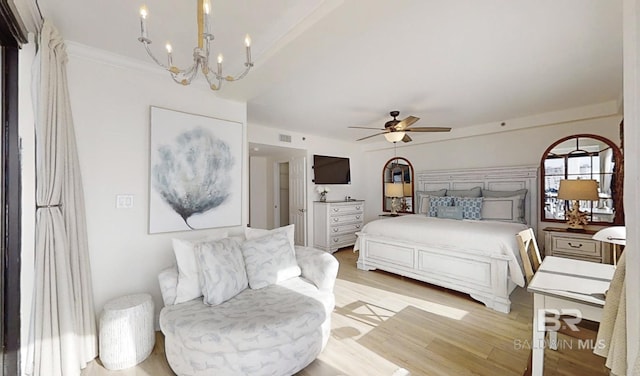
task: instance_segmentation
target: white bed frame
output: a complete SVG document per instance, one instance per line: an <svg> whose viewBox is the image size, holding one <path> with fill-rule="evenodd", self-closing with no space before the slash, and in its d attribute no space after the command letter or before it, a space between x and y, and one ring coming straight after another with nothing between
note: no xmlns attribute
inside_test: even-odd
<svg viewBox="0 0 640 376"><path fill-rule="evenodd" d="M509 296L516 285L509 279L508 266L508 257L499 255L490 255L464 249L401 241L377 235L359 233L359 258L357 263L358 269L369 270L379 269L469 294L473 298L483 303L488 307L500 312L509 313L511 303ZM530 227L537 231L537 187L537 166L490 168L466 170L432 171L417 172L415 185L416 190L427 191L442 189L468 189L479 186L483 189L505 191L526 188L528 192L525 201L525 217Z"/></svg>

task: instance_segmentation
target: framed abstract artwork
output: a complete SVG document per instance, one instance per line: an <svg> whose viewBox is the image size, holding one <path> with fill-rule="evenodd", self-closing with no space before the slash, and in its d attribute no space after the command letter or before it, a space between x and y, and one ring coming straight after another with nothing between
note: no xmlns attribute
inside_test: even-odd
<svg viewBox="0 0 640 376"><path fill-rule="evenodd" d="M241 225L242 203L242 155L243 127L241 123L170 110L151 106L149 233L155 233L235 226Z"/></svg>

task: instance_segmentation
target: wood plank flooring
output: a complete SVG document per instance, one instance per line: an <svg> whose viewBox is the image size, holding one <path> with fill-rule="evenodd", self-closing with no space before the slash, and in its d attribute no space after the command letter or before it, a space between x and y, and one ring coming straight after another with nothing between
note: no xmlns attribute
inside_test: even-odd
<svg viewBox="0 0 640 376"><path fill-rule="evenodd" d="M332 318L332 334L324 353L296 376L390 375L400 367L407 369L414 375L521 375L525 368L531 340L532 295L518 287L512 295L512 311L508 314L498 313L462 294L381 271L367 272L356 269L357 254L346 248L333 254L340 260L340 270L335 289L336 305ZM609 375L604 365L604 358L594 355L590 349L581 348L577 340L559 334L559 351L545 350L545 375L553 376ZM83 376L155 376L174 375L166 361L162 334L158 333L156 346L151 356L138 366L119 371L107 371L96 359L82 372Z"/></svg>

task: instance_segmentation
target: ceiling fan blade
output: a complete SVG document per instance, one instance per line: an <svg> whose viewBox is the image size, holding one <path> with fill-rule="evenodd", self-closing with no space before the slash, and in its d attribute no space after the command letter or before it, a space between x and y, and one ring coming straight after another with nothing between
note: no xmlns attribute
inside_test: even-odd
<svg viewBox="0 0 640 376"><path fill-rule="evenodd" d="M398 123L394 126L395 130L403 130L407 128L419 120L420 118L412 116L409 116Z"/></svg>
<svg viewBox="0 0 640 376"><path fill-rule="evenodd" d="M368 127L354 126L350 126L347 128L360 129L365 129L382 130L386 130L383 128L378 128Z"/></svg>
<svg viewBox="0 0 640 376"><path fill-rule="evenodd" d="M408 136L410 135L405 134L401 141L405 143L410 142L412 141L411 137Z"/></svg>
<svg viewBox="0 0 640 376"><path fill-rule="evenodd" d="M408 132L448 132L452 129L448 127L415 127L417 128L406 129L403 131Z"/></svg>
<svg viewBox="0 0 640 376"><path fill-rule="evenodd" d="M380 132L382 133L378 133L368 136L358 139L355 141L359 141L363 140L377 136L387 133L389 132Z"/></svg>

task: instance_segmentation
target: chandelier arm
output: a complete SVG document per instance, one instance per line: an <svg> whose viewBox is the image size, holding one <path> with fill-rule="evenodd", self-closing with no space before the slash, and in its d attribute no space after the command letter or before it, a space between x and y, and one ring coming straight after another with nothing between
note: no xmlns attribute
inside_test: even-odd
<svg viewBox="0 0 640 376"><path fill-rule="evenodd" d="M174 82L184 85L189 85L195 76L197 72L197 67L199 66L195 63L187 69L181 70L174 66L172 68L174 69L169 69L170 74Z"/></svg>
<svg viewBox="0 0 640 376"><path fill-rule="evenodd" d="M146 51L150 57L151 57L154 62L163 68L167 70L169 70L169 67L166 65L162 63L154 56L149 47L149 45L151 42L152 41L146 42L148 41L144 40L140 42L142 42L144 46Z"/></svg>
<svg viewBox="0 0 640 376"><path fill-rule="evenodd" d="M239 80L245 77L253 66L253 63L245 63L246 68L245 69L242 73L237 76L225 76L217 74L216 73L216 77L220 80L224 80L230 82Z"/></svg>
<svg viewBox="0 0 640 376"><path fill-rule="evenodd" d="M207 81L209 84L211 89L215 91L220 90L220 89L222 85L222 80L214 73L213 72L210 67L206 66L206 72L203 65L203 72Z"/></svg>

